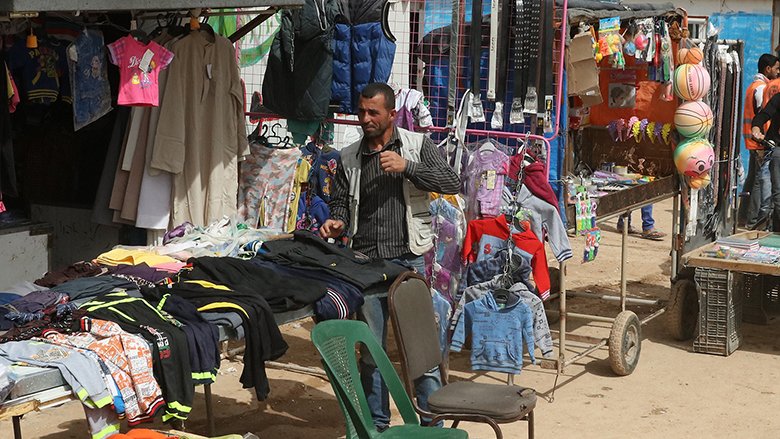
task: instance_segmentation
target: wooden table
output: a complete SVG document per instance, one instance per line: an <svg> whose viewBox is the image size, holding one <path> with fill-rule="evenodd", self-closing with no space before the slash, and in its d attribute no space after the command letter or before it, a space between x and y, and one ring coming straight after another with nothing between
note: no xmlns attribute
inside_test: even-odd
<svg viewBox="0 0 780 439"><path fill-rule="evenodd" d="M720 246L716 243L712 243L683 255L681 261L683 265L698 268L718 269L722 270L753 274L759 274L775 276L780 276L780 265L776 264L766 264L735 259L723 259L704 256L704 252L716 250ZM730 236L730 238L752 239L752 240L765 238L771 234L771 232L754 231L747 231Z"/></svg>

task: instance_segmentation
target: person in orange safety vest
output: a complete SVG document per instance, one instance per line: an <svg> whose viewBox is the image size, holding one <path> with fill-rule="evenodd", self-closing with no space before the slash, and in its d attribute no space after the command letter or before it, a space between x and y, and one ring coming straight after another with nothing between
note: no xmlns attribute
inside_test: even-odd
<svg viewBox="0 0 780 439"><path fill-rule="evenodd" d="M771 198L772 189L769 170L769 157L765 156L765 152L761 144L751 137L753 119L760 111L769 98L780 90L780 61L775 55L765 54L758 59L758 72L746 92L743 121L743 135L746 147L750 155L748 175L744 187L749 194L746 223L746 228L752 230L765 228L768 223L772 207Z"/></svg>

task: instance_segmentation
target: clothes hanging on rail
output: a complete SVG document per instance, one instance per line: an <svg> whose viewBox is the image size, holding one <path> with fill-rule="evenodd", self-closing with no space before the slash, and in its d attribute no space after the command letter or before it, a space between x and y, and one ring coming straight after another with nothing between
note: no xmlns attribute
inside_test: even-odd
<svg viewBox="0 0 780 439"><path fill-rule="evenodd" d="M494 217L500 215L501 195L504 185L504 179L508 171L509 157L504 153L488 142L486 146L482 146L471 154L467 170L468 180L466 191L468 198L468 218L485 217Z"/></svg>
<svg viewBox="0 0 780 439"><path fill-rule="evenodd" d="M337 17L332 36L333 60L331 101L338 105L338 113L356 114L359 96L365 86L374 82L386 83L390 77L396 50L395 39L391 33L387 17L389 3L385 0L355 0L347 2L343 2L339 17Z"/></svg>
<svg viewBox="0 0 780 439"><path fill-rule="evenodd" d="M217 35L210 41L204 32L193 32L176 42L170 47L175 56L169 68L164 100L159 119L151 164L152 168L174 174L171 224L180 224L188 221L196 225L205 226L225 216L233 217L236 213L238 161L249 154L244 117L244 93L232 43L227 38Z"/></svg>
<svg viewBox="0 0 780 439"><path fill-rule="evenodd" d="M509 248L508 240L510 236L510 227L504 215L496 218L470 221L463 244L462 256L465 261L473 262L494 258L498 251ZM550 281L546 255L543 244L531 228L529 222L523 222L524 230L511 232L511 236L515 249L513 249L530 262L533 272L533 277L541 298L546 299L549 295L551 285Z"/></svg>
<svg viewBox="0 0 780 439"><path fill-rule="evenodd" d="M300 149L303 157L310 161L312 168L309 180L309 184L320 198L328 204L330 201L337 170L340 165L340 153L338 150L328 147L319 148L315 143L311 142Z"/></svg>
<svg viewBox="0 0 780 439"><path fill-rule="evenodd" d="M561 262L571 258L573 254L566 230L556 207L545 201L533 195L527 187L523 186L518 192L516 199L517 203L522 207L528 210L531 216L530 220L533 233L540 238L548 241L556 259Z"/></svg>
<svg viewBox="0 0 780 439"><path fill-rule="evenodd" d="M396 121L396 125L402 128L412 131L414 130L414 125L424 128L433 126L433 121L423 93L415 89L398 88L394 86L395 96L395 108L397 112ZM399 120L405 120L403 125L399 124Z"/></svg>
<svg viewBox="0 0 780 439"><path fill-rule="evenodd" d="M535 346L540 349L543 357L548 359L553 358L553 342L543 303L536 293L532 293L524 283L518 282L509 287L508 291L518 295L521 301L527 305L531 310L533 314L533 333ZM468 302L479 299L497 289L505 288L507 283L512 281L506 281L502 275L498 275L492 279L469 287L464 290L462 303L460 305L461 311L456 314L454 319L459 319L462 313L462 307Z"/></svg>
<svg viewBox="0 0 780 439"><path fill-rule="evenodd" d="M172 187L173 181L171 173L154 169L151 165L160 114L160 107L152 107L145 110L149 112L148 130L146 144L147 144L144 171L139 194L137 215L135 221L136 227L149 229L164 230L179 224L170 224L170 214L172 206ZM165 69L158 75L160 105L164 105L165 93L168 81L169 70ZM165 32L156 40L168 50L179 39Z"/></svg>
<svg viewBox="0 0 780 439"><path fill-rule="evenodd" d="M68 55L67 59L69 70L70 85L73 97L73 116L74 130L78 130L102 117L112 109L111 100L111 92L107 74L107 61L103 35L99 30L84 29L77 38L68 48Z"/></svg>
<svg viewBox="0 0 780 439"><path fill-rule="evenodd" d="M493 294L487 294L481 298L466 304L462 316L458 322L453 336L451 349L456 352L461 351L469 334L471 335L471 369L517 374L521 372L523 363L523 345L527 348L532 363L535 363L533 328L533 316L529 307L518 299L513 304L499 305Z"/></svg>
<svg viewBox="0 0 780 439"><path fill-rule="evenodd" d="M135 106L159 106L159 98L158 75L161 70L167 68L174 58L174 54L157 43L153 41L146 43L139 41L132 36L128 35L108 45L110 55L112 63L119 67L120 75L120 83L118 105Z"/></svg>
<svg viewBox="0 0 780 439"><path fill-rule="evenodd" d="M281 13L281 22L279 30L275 36L270 51L262 88L263 104L272 111L287 118L305 121L322 120L327 117L332 94L331 88L333 79L333 33L337 16L342 12L340 2L336 0L317 1L313 0L306 0L301 9L284 9Z"/></svg>
<svg viewBox="0 0 780 439"><path fill-rule="evenodd" d="M297 149L287 149L271 148L257 142L251 142L250 147L250 155L240 165L239 173L238 212L239 218L252 227L262 227L276 229L281 231L284 227L285 215L288 209L289 197L292 186L292 179L296 169L295 165L301 154Z"/></svg>
<svg viewBox="0 0 780 439"><path fill-rule="evenodd" d="M12 129L8 105L0 105L0 213L4 212L3 201L3 194L12 195L17 195L17 187L16 168L12 138ZM4 75L9 75L6 60L6 53L4 50L0 52L0 71ZM7 96L8 92L8 82L3 79L0 83L0 96Z"/></svg>

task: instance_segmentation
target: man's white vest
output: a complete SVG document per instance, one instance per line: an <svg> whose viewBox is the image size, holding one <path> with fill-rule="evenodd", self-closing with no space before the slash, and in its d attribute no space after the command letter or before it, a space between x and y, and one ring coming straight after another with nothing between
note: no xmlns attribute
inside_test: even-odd
<svg viewBox="0 0 780 439"><path fill-rule="evenodd" d="M406 225L408 233L409 247L413 254L422 255L433 247L433 232L431 227L430 200L428 192L416 188L408 179L404 179L403 186L403 193L406 209ZM360 201L361 162L361 139L341 150L341 157L342 165L349 183L350 211L350 236L354 236L358 228L358 216ZM424 139L424 135L397 128L402 145L400 149L400 154L405 160L419 163L421 149Z"/></svg>

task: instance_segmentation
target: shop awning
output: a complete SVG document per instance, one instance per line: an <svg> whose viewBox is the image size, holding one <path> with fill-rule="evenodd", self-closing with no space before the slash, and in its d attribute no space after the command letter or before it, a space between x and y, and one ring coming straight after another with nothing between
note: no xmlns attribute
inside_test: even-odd
<svg viewBox="0 0 780 439"><path fill-rule="evenodd" d="M168 0L164 1L156 0L22 0L0 0L0 13L17 12L43 12L66 11L125 11L136 10L140 11L173 10L185 10L195 8L240 8L263 7L303 7L304 0Z"/></svg>
<svg viewBox="0 0 780 439"><path fill-rule="evenodd" d="M683 16L685 12L670 3L624 4L590 0L568 0L568 15L570 23L588 22L591 23L603 18L618 16L623 20L628 19L637 19L662 16L666 15L671 16ZM556 0L556 6L559 12L563 5L563 0Z"/></svg>

